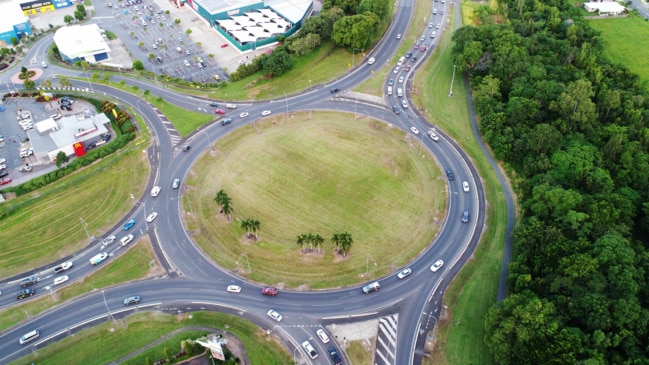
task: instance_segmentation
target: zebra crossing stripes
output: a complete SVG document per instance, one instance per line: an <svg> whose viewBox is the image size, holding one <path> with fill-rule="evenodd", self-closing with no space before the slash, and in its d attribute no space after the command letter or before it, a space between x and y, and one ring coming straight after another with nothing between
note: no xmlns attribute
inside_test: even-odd
<svg viewBox="0 0 649 365"><path fill-rule="evenodd" d="M374 365L396 365L396 360L398 317L398 313L390 316L382 317L379 320L379 329L376 344L376 349L374 359Z"/></svg>

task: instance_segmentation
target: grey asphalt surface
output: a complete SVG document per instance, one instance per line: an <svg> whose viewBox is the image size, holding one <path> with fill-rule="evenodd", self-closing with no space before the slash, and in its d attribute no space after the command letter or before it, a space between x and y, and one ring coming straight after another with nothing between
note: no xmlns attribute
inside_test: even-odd
<svg viewBox="0 0 649 365"><path fill-rule="evenodd" d="M310 329L320 324L345 323L400 312L396 364L411 363L413 357L420 357L425 333L434 326L441 307L441 296L445 288L474 250L484 224L484 194L480 181L468 159L459 149L456 144L440 131L442 139L436 143L423 135L431 125L419 117L395 116L390 109L344 98L346 91L370 76L372 67L361 61L346 77L304 93L275 100L241 104L236 113L249 112L250 116L243 120L233 113L235 122L225 128L215 124L205 126L182 141L191 141L192 149L188 152L181 152L170 131L163 126L156 112L150 106L133 96L102 85L94 85L94 92L110 95L141 112L158 143L147 150L152 167L151 178L145 192L136 205L112 231L119 238L126 233L134 233L138 237L147 232L154 232L159 251L173 277L126 284L111 288L102 293L91 293L34 318L0 335L0 362L5 362L93 324L140 310L156 310L173 313L214 308L246 318L277 334L288 350L297 347L301 341L314 335ZM426 251L410 264L413 274L402 282L392 275L380 279L382 289L378 292L363 296L359 286L326 292L301 292L283 291L275 299L259 295L260 288L214 266L191 242L180 222L179 191L169 188L173 178L184 176L194 160L208 148L209 143L261 116L261 111L269 109L275 114L300 110L336 110L376 117L408 131L413 124L422 131L416 138L434 155L441 167L453 169L458 179L448 184L448 210L447 223ZM405 31L412 12L411 2L400 3L401 12L388 33L369 57L386 60L391 57L397 43L394 36ZM68 273L78 277L86 275L96 268L88 263L87 258L103 250L112 254L103 265L124 250L115 243L108 247L94 244L74 255L75 265ZM158 91L167 101L192 110L205 107L206 100L175 94L161 87ZM41 339L27 347L19 346L16 339L33 327L41 330ZM123 307L122 298L135 293L142 295L143 301L138 307ZM279 325L264 314L272 307L284 315L285 319ZM165 212L152 225L146 225L143 218L151 211ZM430 273L429 265L441 257L446 263L438 273ZM238 295L226 293L224 288L230 284L242 285L244 291ZM136 225L128 232L121 232L121 224L132 217L137 219ZM468 224L461 223L459 218L463 210L470 210L472 219ZM148 193L154 184L164 188L156 198L150 197ZM471 193L461 192L462 180L471 181ZM16 299L0 298L0 306L12 305ZM342 92L332 95L329 86L336 84ZM51 67L48 71L70 74L69 70ZM0 287L17 288L17 284L4 281ZM38 295L43 292L44 281L36 285ZM324 355L326 348L317 343L317 351ZM48 276L45 268L39 275Z"/></svg>

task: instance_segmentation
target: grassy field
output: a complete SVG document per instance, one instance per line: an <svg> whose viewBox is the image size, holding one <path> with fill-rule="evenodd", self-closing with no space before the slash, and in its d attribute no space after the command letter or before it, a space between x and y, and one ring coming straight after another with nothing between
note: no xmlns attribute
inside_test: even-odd
<svg viewBox="0 0 649 365"><path fill-rule="evenodd" d="M405 264L427 246L437 231L439 220L445 213L445 183L432 157L420 155L419 142L404 132L370 119L354 120L352 115L331 113L291 114L289 122L282 116L267 119L236 131L216 144L214 153L204 155L196 164L186 179L187 193L183 198L183 210L195 213L185 220L188 230L194 233L193 238L211 258L226 269L235 269L237 260L246 252L252 271L245 275L254 280L296 287L322 288L360 282L369 265L369 276L384 275ZM334 232L350 232L354 240L350 256L335 255L329 239ZM315 250L302 253L296 242L296 236L305 233L319 233L326 241L321 251ZM234 211L232 222L220 215L212 197L222 188L232 198ZM257 243L246 239L238 221L247 217L261 221L260 239ZM247 271L247 262L241 260L239 266Z"/></svg>
<svg viewBox="0 0 649 365"><path fill-rule="evenodd" d="M598 19L590 20L591 26L601 31L602 36L606 43L604 53L612 62L623 64L633 72L639 75L642 81L649 82L649 47L643 47L638 45L643 41L649 39L649 23L643 18L639 16L630 16L626 18L612 19Z"/></svg>
<svg viewBox="0 0 649 365"><path fill-rule="evenodd" d="M132 207L136 200L129 195L140 196L148 177L149 167L146 155L141 153L141 148L132 145L114 154L59 181L26 195L10 200L0 205L0 212L13 212L0 221L0 277L6 277L38 267L67 256L89 243L80 218L88 224L86 228L90 235L99 236L108 230Z"/></svg>
<svg viewBox="0 0 649 365"><path fill-rule="evenodd" d="M350 361L351 365L371 365L374 354L373 352L367 350L362 341L350 341L347 346L345 352ZM372 351L374 348L372 346Z"/></svg>
<svg viewBox="0 0 649 365"><path fill-rule="evenodd" d="M461 74L456 73L453 90L454 96L448 97L453 69L451 32L445 32L442 41L434 54L419 73L414 85L417 92L412 94L414 102L433 124L437 126L459 143L471 158L478 170L484 186L487 199L487 228L472 261L468 262L446 292L444 303L448 308L438 323L435 350L431 359L425 359L423 364L490 364L494 363L483 340L484 334L483 321L487 311L495 302L499 277L506 222L506 208L503 193L494 171L483 156L473 136L468 112L467 97ZM446 29L454 29L453 23ZM426 87L433 84L437 87Z"/></svg>
<svg viewBox="0 0 649 365"><path fill-rule="evenodd" d="M8 328L32 316L39 314L47 309L80 295L99 289L127 281L158 275L164 272L159 265L150 245L149 237L144 237L126 253L91 275L53 292L53 294L25 302L21 305L15 306L0 312L0 331ZM69 280L76 280L72 276ZM152 259L154 264L150 265Z"/></svg>
<svg viewBox="0 0 649 365"><path fill-rule="evenodd" d="M255 325L245 320L236 317L218 313L198 312L174 316L157 313L143 313L130 316L126 318L126 326L121 325L124 321L119 321L119 327L112 322L105 323L82 331L78 335L68 337L54 344L11 363L16 365L36 363L40 365L97 364L104 364L118 359L141 348L165 335L177 329L189 326L208 326L216 329L225 330L235 335L244 343L250 360L252 364L287 364L292 363L290 354L280 346L272 335L268 336ZM144 358L137 357L125 363L128 364L144 364ZM161 348L157 346L153 348L161 352Z"/></svg>

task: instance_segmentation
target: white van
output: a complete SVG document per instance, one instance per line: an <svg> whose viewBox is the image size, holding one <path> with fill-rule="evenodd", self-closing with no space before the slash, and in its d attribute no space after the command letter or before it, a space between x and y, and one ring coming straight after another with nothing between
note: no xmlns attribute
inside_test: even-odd
<svg viewBox="0 0 649 365"><path fill-rule="evenodd" d="M403 56L399 59L398 64L399 66L403 65L406 59L406 58L407 57Z"/></svg>
<svg viewBox="0 0 649 365"><path fill-rule="evenodd" d="M397 91L397 95L398 97L402 97L403 96L403 92L402 88L398 88Z"/></svg>
<svg viewBox="0 0 649 365"><path fill-rule="evenodd" d="M226 103L226 108L231 109L236 109L237 107L237 105L235 104L228 103L227 105Z"/></svg>
<svg viewBox="0 0 649 365"><path fill-rule="evenodd" d="M27 343L36 339L40 337L39 331L35 330L34 330L30 332L21 337L19 341L21 345Z"/></svg>
<svg viewBox="0 0 649 365"><path fill-rule="evenodd" d="M393 90L392 86L388 86L388 95L392 95L393 94Z"/></svg>

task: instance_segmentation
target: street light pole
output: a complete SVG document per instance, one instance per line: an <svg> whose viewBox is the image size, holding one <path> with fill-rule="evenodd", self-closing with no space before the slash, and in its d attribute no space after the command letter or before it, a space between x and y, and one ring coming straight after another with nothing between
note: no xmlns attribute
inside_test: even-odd
<svg viewBox="0 0 649 365"><path fill-rule="evenodd" d="M211 152L214 152L209 135L205 130L202 130L201 133L204 133L207 137L208 142Z"/></svg>
<svg viewBox="0 0 649 365"><path fill-rule="evenodd" d="M456 65L454 63L454 67L453 71L451 84L449 93L449 97L452 97L453 95L453 89L454 77L456 69Z"/></svg>
<svg viewBox="0 0 649 365"><path fill-rule="evenodd" d="M86 233L89 240L89 244L91 242L91 238L88 231L87 230L87 223L82 219L84 218L80 217L80 221L85 232Z"/></svg>
<svg viewBox="0 0 649 365"><path fill-rule="evenodd" d="M101 290L104 302L105 305L108 313L112 320L115 321L115 319L110 311L105 297L104 290Z"/></svg>
<svg viewBox="0 0 649 365"><path fill-rule="evenodd" d="M288 118L288 109L287 96L285 90L284 92L285 97L286 109L286 118Z"/></svg>

